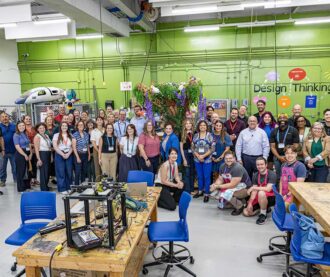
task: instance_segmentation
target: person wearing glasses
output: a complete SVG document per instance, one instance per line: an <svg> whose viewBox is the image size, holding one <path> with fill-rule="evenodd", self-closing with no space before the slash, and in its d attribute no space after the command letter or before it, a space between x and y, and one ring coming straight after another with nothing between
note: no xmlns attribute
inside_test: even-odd
<svg viewBox="0 0 330 277"><path fill-rule="evenodd" d="M312 126L311 130L307 137L304 141L303 150L303 154L310 174L307 181L321 183L325 183L327 180L329 162L330 148L330 137L326 135L323 124L319 122L315 122Z"/></svg>
<svg viewBox="0 0 330 277"><path fill-rule="evenodd" d="M297 117L296 117L294 122L294 126L297 130L299 134L299 144L298 155L297 159L300 161L304 162L303 151L302 153L304 141L306 138L310 131L310 127L307 127L307 119L303 116L299 116Z"/></svg>

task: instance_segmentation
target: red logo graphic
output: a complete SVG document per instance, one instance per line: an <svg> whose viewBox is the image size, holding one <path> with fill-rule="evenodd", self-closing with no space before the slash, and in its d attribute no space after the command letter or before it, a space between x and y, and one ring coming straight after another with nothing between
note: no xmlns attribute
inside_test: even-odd
<svg viewBox="0 0 330 277"><path fill-rule="evenodd" d="M304 79L305 78L307 74L305 70L301 68L295 68L291 70L290 70L288 74L289 78L295 81L299 81Z"/></svg>

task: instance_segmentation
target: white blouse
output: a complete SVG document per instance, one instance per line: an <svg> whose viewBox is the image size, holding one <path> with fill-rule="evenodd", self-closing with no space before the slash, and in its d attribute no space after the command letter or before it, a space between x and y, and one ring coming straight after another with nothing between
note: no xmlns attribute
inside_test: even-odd
<svg viewBox="0 0 330 277"><path fill-rule="evenodd" d="M99 141L102 136L104 132L100 131L99 129L95 128L93 131L92 129L91 136L90 140L92 141L96 141L95 142L97 146L99 145Z"/></svg>
<svg viewBox="0 0 330 277"><path fill-rule="evenodd" d="M72 148L72 140L67 137L68 138L64 139L57 144L58 139L59 135L59 133L55 133L57 134L54 134L53 139L53 145L58 145L59 150L60 150L65 153L69 152Z"/></svg>
<svg viewBox="0 0 330 277"><path fill-rule="evenodd" d="M125 136L120 139L120 144L123 148L123 154L125 154L127 156L132 156L136 155L136 152L138 144L138 137L135 137L133 141L129 140L128 140L126 136Z"/></svg>
<svg viewBox="0 0 330 277"><path fill-rule="evenodd" d="M39 134L37 134L37 138L38 136L40 140L39 147L39 151L51 151L51 141L48 136L49 135L44 134L43 136Z"/></svg>

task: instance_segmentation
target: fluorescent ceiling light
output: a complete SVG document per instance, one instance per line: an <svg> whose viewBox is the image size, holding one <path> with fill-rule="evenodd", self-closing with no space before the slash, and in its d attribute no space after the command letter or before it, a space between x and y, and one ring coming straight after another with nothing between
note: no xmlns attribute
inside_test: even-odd
<svg viewBox="0 0 330 277"><path fill-rule="evenodd" d="M0 24L0 28L4 28L15 27L18 25L15 23L3 23L5 24Z"/></svg>
<svg viewBox="0 0 330 277"><path fill-rule="evenodd" d="M71 22L71 19L69 18L64 18L60 19L56 19L42 20L33 21L33 22L35 25L52 24L63 23L67 22Z"/></svg>
<svg viewBox="0 0 330 277"><path fill-rule="evenodd" d="M218 8L217 5L206 5L204 6L187 7L183 8L177 8L173 9L172 7L172 14L177 15L181 15L199 13L212 12L212 11L216 12Z"/></svg>
<svg viewBox="0 0 330 277"><path fill-rule="evenodd" d="M80 40L93 39L102 38L105 36L102 34L83 34L85 35L80 35L76 36L76 40Z"/></svg>
<svg viewBox="0 0 330 277"><path fill-rule="evenodd" d="M271 22L256 22L242 23L238 23L237 26L239 28L257 27L274 26L275 26L275 22L273 21L269 21Z"/></svg>
<svg viewBox="0 0 330 277"><path fill-rule="evenodd" d="M300 25L315 24L330 23L330 17L319 18L315 17L317 18L302 19L298 19L295 21L295 25Z"/></svg>
<svg viewBox="0 0 330 277"><path fill-rule="evenodd" d="M241 4L241 7L246 8L262 7L271 8L283 5L286 5L291 3L291 0L283 0L281 1L275 1L261 2L247 3Z"/></svg>
<svg viewBox="0 0 330 277"><path fill-rule="evenodd" d="M184 28L184 32L192 32L209 31L217 31L221 28L220 27L219 25L205 25L203 26L196 26L186 27Z"/></svg>

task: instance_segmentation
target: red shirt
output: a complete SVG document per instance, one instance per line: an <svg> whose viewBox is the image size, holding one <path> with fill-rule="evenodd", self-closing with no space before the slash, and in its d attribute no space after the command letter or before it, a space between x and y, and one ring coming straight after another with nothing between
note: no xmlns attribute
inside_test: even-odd
<svg viewBox="0 0 330 277"><path fill-rule="evenodd" d="M65 114L58 114L54 119L56 122L61 123L62 119L64 115Z"/></svg>
<svg viewBox="0 0 330 277"><path fill-rule="evenodd" d="M36 134L37 133L34 128L28 128L30 129L26 129L26 134L29 139L31 144L35 143L33 141Z"/></svg>
<svg viewBox="0 0 330 277"><path fill-rule="evenodd" d="M144 146L144 150L148 158L149 157L154 157L160 154L160 140L158 136L156 134L153 139L152 137L143 133L139 136L139 139L138 144Z"/></svg>

